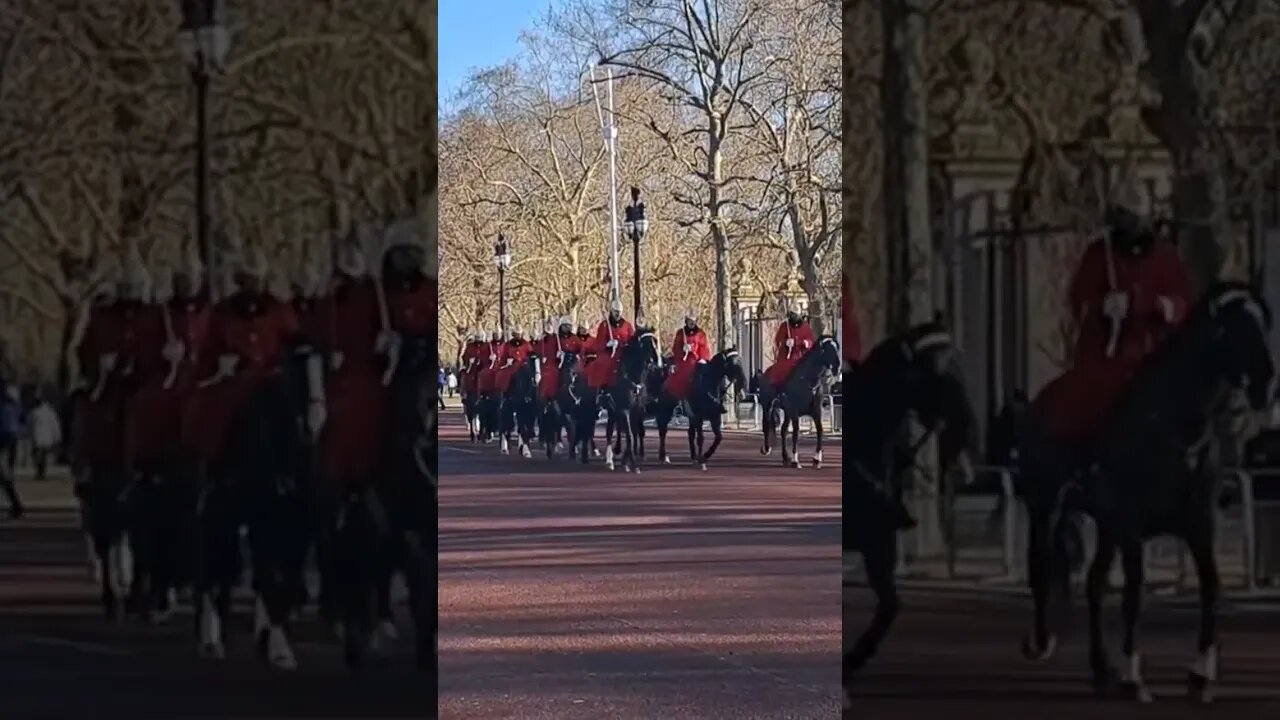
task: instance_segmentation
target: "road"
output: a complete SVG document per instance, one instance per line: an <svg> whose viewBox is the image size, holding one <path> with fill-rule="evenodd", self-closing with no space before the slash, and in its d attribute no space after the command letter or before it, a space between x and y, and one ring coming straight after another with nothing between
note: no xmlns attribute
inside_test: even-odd
<svg viewBox="0 0 1280 720"><path fill-rule="evenodd" d="M289 674L270 669L255 657L250 642L251 614L246 601L239 606L237 631L225 662L197 658L190 613L181 614L168 625L150 626L132 620L119 627L103 618L96 602L97 591L85 568L83 546L65 477L37 483L19 481L31 509L22 521L0 521L0 718L7 720L72 720L119 717L134 720L209 720L229 718L425 718L434 715L435 679L415 672L407 644L408 625L401 624L406 636L360 678L343 669L337 645L317 622L305 619L295 628L300 669Z"/></svg>
<svg viewBox="0 0 1280 720"><path fill-rule="evenodd" d="M1276 718L1280 710L1280 602L1226 601L1221 619L1222 677L1215 706L1191 706L1183 686L1187 664L1193 659L1197 611L1191 598L1149 598L1139 637L1145 677L1157 699L1153 705L1141 708L1127 701L1095 699L1089 686L1086 647L1087 619L1082 601L1076 604L1069 631L1063 634L1056 657L1042 664L1024 661L1018 645L1030 622L1029 600L1021 596L980 590L908 589L904 594L905 610L880 653L854 687L853 710L844 716L867 720L932 720L939 718L1066 720L1158 717L1163 720L1187 718ZM864 627L874 606L869 589L852 586L845 591L844 621L851 635ZM1114 593L1109 597L1107 621L1112 626L1113 660L1119 666L1119 597Z"/></svg>
<svg viewBox="0 0 1280 720"><path fill-rule="evenodd" d="M839 713L840 449L829 449L825 469L785 470L777 457L761 458L752 438L732 436L704 474L686 464L645 468L641 475L605 471L599 459L587 469L566 460L499 455L495 445L470 445L455 410L441 421L440 717L449 719L522 720L833 718Z"/></svg>

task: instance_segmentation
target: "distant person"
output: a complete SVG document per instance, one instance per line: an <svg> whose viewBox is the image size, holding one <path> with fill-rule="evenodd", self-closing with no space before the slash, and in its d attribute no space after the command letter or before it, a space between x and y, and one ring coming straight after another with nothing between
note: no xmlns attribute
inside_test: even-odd
<svg viewBox="0 0 1280 720"><path fill-rule="evenodd" d="M21 430L20 420L21 408L15 393L7 390L0 397L0 453L4 453L5 461L0 463L0 488L4 493L9 503L9 518L18 520L24 513L24 508L14 483L14 471L8 459L13 453L20 436Z"/></svg>
<svg viewBox="0 0 1280 720"><path fill-rule="evenodd" d="M62 442L62 430L57 411L42 395L31 412L29 423L32 445L32 455L35 471L35 480L46 480L49 459L51 454L56 453Z"/></svg>
<svg viewBox="0 0 1280 720"><path fill-rule="evenodd" d="M446 407L444 400L445 390L447 383L447 378L448 374L445 367L438 367L437 380L438 391L437 394L438 409L445 409Z"/></svg>
<svg viewBox="0 0 1280 720"><path fill-rule="evenodd" d="M453 399L458 386L458 379L456 373L453 369L450 369L447 374L446 381L447 384L449 397Z"/></svg>

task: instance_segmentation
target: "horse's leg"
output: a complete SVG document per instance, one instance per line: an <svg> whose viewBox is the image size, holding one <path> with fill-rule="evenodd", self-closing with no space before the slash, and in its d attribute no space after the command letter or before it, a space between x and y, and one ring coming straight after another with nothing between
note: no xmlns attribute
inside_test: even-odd
<svg viewBox="0 0 1280 720"><path fill-rule="evenodd" d="M1202 703L1210 703L1213 698L1213 687L1218 679L1218 666L1219 652L1217 644L1216 619L1216 607L1220 593L1220 580L1212 540L1213 532L1211 524L1208 529L1200 533L1192 533L1188 543L1189 550L1196 567L1200 598L1200 626L1196 659L1189 669L1188 678L1188 691L1192 698Z"/></svg>
<svg viewBox="0 0 1280 720"><path fill-rule="evenodd" d="M1115 544L1107 533L1100 528L1094 557L1087 576L1086 591L1089 619L1089 659L1094 689L1101 694L1109 694L1114 688L1118 680L1118 675L1111 663L1103 634L1103 611L1105 595L1108 589L1110 573L1116 552Z"/></svg>
<svg viewBox="0 0 1280 720"><path fill-rule="evenodd" d="M1125 661L1122 678L1122 685L1131 697L1141 703L1150 703L1153 698L1142 677L1141 657L1137 650L1136 635L1141 612L1142 596L1144 589L1144 560L1143 543L1138 538L1128 538L1120 547L1125 579L1124 583L1122 605L1122 615L1124 626L1123 650Z"/></svg>
<svg viewBox="0 0 1280 720"><path fill-rule="evenodd" d="M796 469L800 469L801 465L798 453L798 447L800 418L800 414L796 413L790 417L791 433L791 466Z"/></svg>
<svg viewBox="0 0 1280 720"><path fill-rule="evenodd" d="M701 441L699 437L700 424L700 420L696 420L692 415L688 419L687 434L691 460L695 463L701 463Z"/></svg>
<svg viewBox="0 0 1280 720"><path fill-rule="evenodd" d="M814 427L816 437L815 442L815 450L813 455L811 464L814 469L821 469L823 462L823 446L824 430L821 418L821 406L819 402L816 410L813 415Z"/></svg>
<svg viewBox="0 0 1280 720"><path fill-rule="evenodd" d="M713 440L711 446L703 453L702 457L703 469L707 463L723 441L722 422L722 416L718 413L713 412L708 419L713 435Z"/></svg>
<svg viewBox="0 0 1280 720"><path fill-rule="evenodd" d="M625 440L622 458L624 470L628 472L633 470L638 473L640 471L635 454L634 429L632 425L632 415L630 407L619 411L620 421L620 437L625 431Z"/></svg>
<svg viewBox="0 0 1280 720"><path fill-rule="evenodd" d="M870 624L843 658L843 683L847 688L855 674L863 668L869 659L873 657L888 632L901 609L901 602L897 589L894 574L897 561L897 540L895 535L887 533L877 539L876 547L863 550L864 567L869 584L877 597L877 605Z"/></svg>
<svg viewBox="0 0 1280 720"><path fill-rule="evenodd" d="M784 467L791 467L791 458L789 454L789 446L787 440L787 434L790 423L792 419L788 413L784 413L778 426L779 438L779 444L781 452L781 459Z"/></svg>
<svg viewBox="0 0 1280 720"><path fill-rule="evenodd" d="M664 464L670 464L671 460L666 448L666 438L672 413L675 407L660 399L656 410L655 419L657 428L659 444L659 461Z"/></svg>
<svg viewBox="0 0 1280 720"><path fill-rule="evenodd" d="M265 650L267 659L273 667L283 670L296 670L297 662L286 632L294 593L290 581L289 546L296 528L296 518L290 517L288 504L292 496L265 493L255 498L256 511L250 525L250 542L253 565L253 583L258 595L257 601L265 612L265 617L260 617L255 607L255 628L260 639L265 630ZM258 624L265 619L265 629Z"/></svg>
<svg viewBox="0 0 1280 720"><path fill-rule="evenodd" d="M615 469L615 457L618 455L614 440L615 424L615 413L612 407L606 411L605 440L605 463L607 468L611 470Z"/></svg>
<svg viewBox="0 0 1280 720"><path fill-rule="evenodd" d="M757 397L757 403L761 410L761 418L763 441L760 451L762 455L768 456L772 451L773 418L771 400L765 403L765 396L761 395Z"/></svg>
<svg viewBox="0 0 1280 720"><path fill-rule="evenodd" d="M1051 632L1049 621L1052 600L1054 551L1052 542L1053 532L1049 514L1035 509L1030 515L1028 551L1026 556L1028 583L1032 592L1034 617L1032 632L1022 641L1022 653L1027 659L1040 661L1049 659L1056 651L1057 637Z"/></svg>

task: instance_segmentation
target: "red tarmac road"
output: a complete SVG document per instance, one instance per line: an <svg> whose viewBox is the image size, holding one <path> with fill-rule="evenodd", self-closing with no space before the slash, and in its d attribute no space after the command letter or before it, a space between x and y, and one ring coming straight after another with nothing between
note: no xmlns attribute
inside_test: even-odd
<svg viewBox="0 0 1280 720"><path fill-rule="evenodd" d="M241 603L229 647L230 658L220 662L197 658L190 613L185 611L163 626L148 626L134 619L119 627L103 618L97 602L97 589L86 569L77 521L64 481L50 480L43 484L19 483L34 508L20 521L0 520L0 720L220 720L230 718L352 719L359 718L429 718L435 714L435 678L416 672L409 646L409 623L401 622L402 640L360 678L343 669L337 643L310 615L294 628L299 669L289 674L272 670L254 656L250 635L250 613L247 603Z"/></svg>
<svg viewBox="0 0 1280 720"><path fill-rule="evenodd" d="M848 717L860 720L1004 720L1108 720L1133 717L1178 720L1185 718L1280 719L1280 602L1225 602L1220 625L1222 679L1214 706L1191 705L1183 685L1187 666L1193 658L1198 612L1192 598L1149 598L1138 638L1145 677L1157 699L1151 706L1095 698L1090 689L1086 649L1087 618L1082 600L1077 603L1070 620L1072 629L1061 636L1057 656L1044 663L1023 661L1018 645L1030 622L1030 601L1021 596L1000 596L978 591L906 590L904 611L878 656L857 681ZM852 586L845 591L844 623L851 638L865 626L873 607L870 590ZM1119 668L1119 597L1115 592L1108 597L1107 620L1111 626L1112 660Z"/></svg>
<svg viewBox="0 0 1280 720"><path fill-rule="evenodd" d="M587 469L566 460L499 455L496 445L470 445L456 410L441 419L440 717L452 720L643 720L834 718L839 714L840 576L839 444L827 450L825 470L784 470L778 457L761 458L754 439L730 437L705 474L678 459L669 467L646 466L640 475L606 471L598 458Z"/></svg>

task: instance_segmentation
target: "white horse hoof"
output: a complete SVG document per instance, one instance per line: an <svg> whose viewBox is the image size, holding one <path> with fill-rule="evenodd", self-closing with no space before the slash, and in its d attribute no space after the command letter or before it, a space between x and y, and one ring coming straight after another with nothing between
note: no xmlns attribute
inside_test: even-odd
<svg viewBox="0 0 1280 720"><path fill-rule="evenodd" d="M699 464L699 469L705 473L708 469L707 464L704 462L700 463Z"/></svg>
<svg viewBox="0 0 1280 720"><path fill-rule="evenodd" d="M600 452L598 448L592 448L591 453L592 457L600 457Z"/></svg>
<svg viewBox="0 0 1280 720"><path fill-rule="evenodd" d="M532 453L528 445L522 445L521 452L522 457L526 458L531 458Z"/></svg>
<svg viewBox="0 0 1280 720"><path fill-rule="evenodd" d="M802 466L801 462L797 459L798 460L792 460L790 466L794 469L800 469Z"/></svg>
<svg viewBox="0 0 1280 720"><path fill-rule="evenodd" d="M631 473L631 469L628 465L627 467L624 463L623 469L625 473Z"/></svg>
<svg viewBox="0 0 1280 720"><path fill-rule="evenodd" d="M293 670L297 668L297 661L282 628L273 625L268 632L268 658L271 665L277 669L284 670Z"/></svg>
<svg viewBox="0 0 1280 720"><path fill-rule="evenodd" d="M225 659L225 647L220 643L203 643L200 648L200 657L207 659L220 660Z"/></svg>
<svg viewBox="0 0 1280 720"><path fill-rule="evenodd" d="M764 456L770 456L772 452L772 448L768 448L762 447L760 450L760 454Z"/></svg>
<svg viewBox="0 0 1280 720"><path fill-rule="evenodd" d="M672 464L672 461L670 456L668 455L664 455L662 460L663 464L667 464L668 465Z"/></svg>
<svg viewBox="0 0 1280 720"><path fill-rule="evenodd" d="M609 460L605 463L607 468L611 471L615 469L615 466L612 460Z"/></svg>

